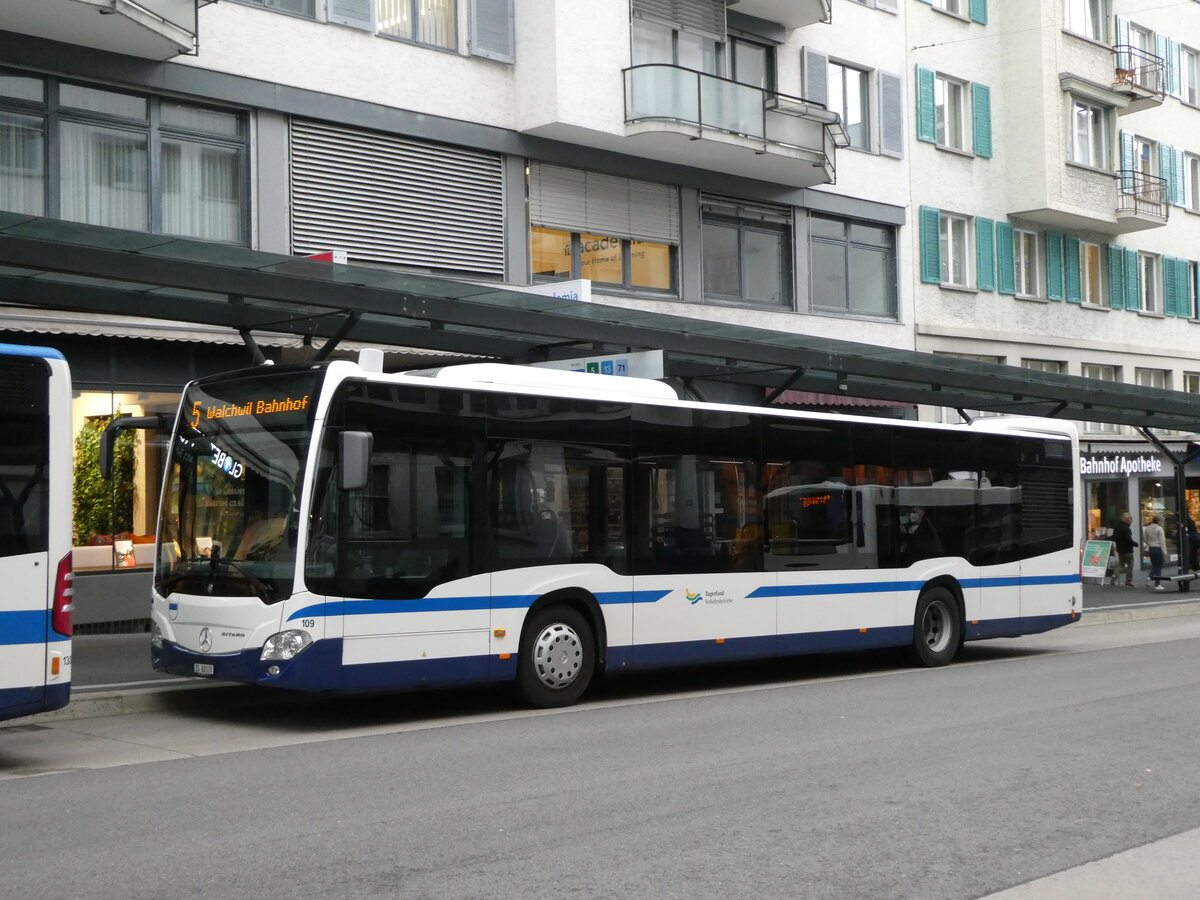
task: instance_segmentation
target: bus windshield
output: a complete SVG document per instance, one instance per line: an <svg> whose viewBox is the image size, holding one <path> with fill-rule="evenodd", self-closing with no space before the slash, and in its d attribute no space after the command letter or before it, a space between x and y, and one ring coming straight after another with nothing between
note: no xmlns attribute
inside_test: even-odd
<svg viewBox="0 0 1200 900"><path fill-rule="evenodd" d="M299 372L264 373L195 382L186 391L168 465L159 536L156 590L164 597L176 592L223 596L255 596L270 604L287 598L293 589L300 480L309 442L321 371L308 370Z"/></svg>

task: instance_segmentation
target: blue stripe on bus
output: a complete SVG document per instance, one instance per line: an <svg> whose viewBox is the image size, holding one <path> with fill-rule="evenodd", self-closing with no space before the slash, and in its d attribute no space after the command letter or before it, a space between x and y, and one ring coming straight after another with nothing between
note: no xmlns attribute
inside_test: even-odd
<svg viewBox="0 0 1200 900"><path fill-rule="evenodd" d="M304 607L289 616L287 621L323 616L376 615L407 613L462 611L477 611L495 609L515 609L528 608L537 600L539 595L499 595L494 597L482 596L427 598L404 600L333 600ZM656 602L669 594L669 590L631 591L601 592L594 595L601 605Z"/></svg>
<svg viewBox="0 0 1200 900"><path fill-rule="evenodd" d="M759 588L747 595L751 598L809 596L857 593L908 592L920 591L926 585L925 581L895 581L891 582L857 582L828 584L767 586ZM1049 575L1045 576L1012 576L960 579L958 583L965 589L976 588L1027 587L1056 584L1080 584L1079 575Z"/></svg>
<svg viewBox="0 0 1200 900"><path fill-rule="evenodd" d="M58 634L50 626L50 612L45 610L0 611L0 645L14 645L52 643L69 641L71 637Z"/></svg>
<svg viewBox="0 0 1200 900"><path fill-rule="evenodd" d="M33 686L4 689L0 689L0 720L5 720L61 708L68 704L70 693L70 682L45 686Z"/></svg>

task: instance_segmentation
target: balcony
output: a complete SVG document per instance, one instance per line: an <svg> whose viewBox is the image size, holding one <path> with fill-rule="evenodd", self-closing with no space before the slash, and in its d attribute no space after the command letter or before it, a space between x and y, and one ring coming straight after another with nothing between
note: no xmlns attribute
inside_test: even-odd
<svg viewBox="0 0 1200 900"><path fill-rule="evenodd" d="M1138 231L1165 225L1168 219L1169 207L1166 180L1137 170L1122 170L1118 172L1119 182L1118 204L1116 210L1117 223L1121 233Z"/></svg>
<svg viewBox="0 0 1200 900"><path fill-rule="evenodd" d="M1167 75L1165 61L1160 57L1130 45L1121 44L1113 47L1114 67L1113 90L1127 98L1130 103L1118 110L1120 115L1160 106L1164 101Z"/></svg>
<svg viewBox="0 0 1200 900"><path fill-rule="evenodd" d="M790 29L818 23L827 23L831 21L831 0L727 0L727 9L780 24Z"/></svg>
<svg viewBox="0 0 1200 900"><path fill-rule="evenodd" d="M154 60L169 60L181 54L196 52L197 44L197 10L212 0L60 0L0 0L0 27L7 31L125 55Z"/></svg>
<svg viewBox="0 0 1200 900"><path fill-rule="evenodd" d="M794 187L805 187L834 182L836 148L848 145L838 116L819 104L672 65L650 64L624 69L626 135L637 141L639 155L725 172Z"/></svg>

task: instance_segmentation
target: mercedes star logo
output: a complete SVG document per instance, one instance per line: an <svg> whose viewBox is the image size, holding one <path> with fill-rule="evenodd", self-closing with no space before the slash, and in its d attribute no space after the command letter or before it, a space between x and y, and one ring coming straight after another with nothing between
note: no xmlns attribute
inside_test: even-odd
<svg viewBox="0 0 1200 900"><path fill-rule="evenodd" d="M200 646L201 651L206 653L211 649L212 641L211 630L207 626L201 629L199 636Z"/></svg>

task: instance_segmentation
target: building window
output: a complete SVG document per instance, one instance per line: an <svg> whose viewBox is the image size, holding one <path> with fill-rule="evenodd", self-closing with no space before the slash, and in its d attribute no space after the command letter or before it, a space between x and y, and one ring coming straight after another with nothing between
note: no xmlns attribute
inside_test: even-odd
<svg viewBox="0 0 1200 900"><path fill-rule="evenodd" d="M955 15L965 16L966 12L964 8L967 0L933 0L934 7Z"/></svg>
<svg viewBox="0 0 1200 900"><path fill-rule="evenodd" d="M1139 310L1153 314L1161 312L1159 285L1158 279L1159 255L1139 252L1138 257L1139 281Z"/></svg>
<svg viewBox="0 0 1200 900"><path fill-rule="evenodd" d="M724 44L712 36L695 33L636 16L631 21L631 65L656 64L667 64L719 76L724 75Z"/></svg>
<svg viewBox="0 0 1200 900"><path fill-rule="evenodd" d="M1185 283L1180 294L1181 304L1177 311L1178 315L1189 318L1200 318L1200 263L1185 261L1181 268Z"/></svg>
<svg viewBox="0 0 1200 900"><path fill-rule="evenodd" d="M247 153L245 118L242 113L45 79L0 76L0 205L5 209L98 225L236 243L245 242L248 200L245 179Z"/></svg>
<svg viewBox="0 0 1200 900"><path fill-rule="evenodd" d="M1129 44L1140 51L1143 59L1156 56L1157 48L1154 32L1136 25L1130 24L1129 29ZM1138 85L1148 90L1155 91L1160 89L1158 70L1149 65L1136 65L1136 77Z"/></svg>
<svg viewBox="0 0 1200 900"><path fill-rule="evenodd" d="M703 295L709 300L737 302L792 309L791 229L789 216L782 211L769 212L722 204L703 204L702 209Z"/></svg>
<svg viewBox="0 0 1200 900"><path fill-rule="evenodd" d="M292 13L309 18L315 18L315 0L240 0L240 2L261 6L273 10Z"/></svg>
<svg viewBox="0 0 1200 900"><path fill-rule="evenodd" d="M1185 372L1183 376L1183 390L1188 393L1195 394L1200 394L1200 373L1190 372Z"/></svg>
<svg viewBox="0 0 1200 900"><path fill-rule="evenodd" d="M1076 163L1099 169L1107 168L1107 113L1105 108L1080 99L1074 99L1072 120L1073 124L1072 159Z"/></svg>
<svg viewBox="0 0 1200 900"><path fill-rule="evenodd" d="M1193 212L1200 212L1200 156L1186 154L1184 169L1184 204L1187 209Z"/></svg>
<svg viewBox="0 0 1200 900"><path fill-rule="evenodd" d="M741 38L732 38L730 42L731 68L731 76L734 81L769 91L775 91L775 60L773 47Z"/></svg>
<svg viewBox="0 0 1200 900"><path fill-rule="evenodd" d="M456 0L376 0L376 25L378 33L429 46L451 49L457 48Z"/></svg>
<svg viewBox="0 0 1200 900"><path fill-rule="evenodd" d="M940 276L941 284L958 287L966 287L969 282L969 250L968 241L970 220L966 217L942 212L940 217L939 228Z"/></svg>
<svg viewBox="0 0 1200 900"><path fill-rule="evenodd" d="M1187 47L1180 47L1179 96L1184 102L1194 106L1200 104L1200 54L1194 49Z"/></svg>
<svg viewBox="0 0 1200 900"><path fill-rule="evenodd" d="M537 281L586 278L597 284L631 290L674 292L675 251L668 244L536 227L531 228L532 273Z"/></svg>
<svg viewBox="0 0 1200 900"><path fill-rule="evenodd" d="M1095 41L1105 41L1106 0L1065 0L1064 17L1064 28L1070 32Z"/></svg>
<svg viewBox="0 0 1200 900"><path fill-rule="evenodd" d="M1029 370L1057 374L1066 374L1066 364L1061 361L1030 359L1022 359L1022 367Z"/></svg>
<svg viewBox="0 0 1200 900"><path fill-rule="evenodd" d="M809 220L809 235L812 307L814 311L896 318L896 291L894 230L889 226L812 214Z"/></svg>
<svg viewBox="0 0 1200 900"><path fill-rule="evenodd" d="M965 150L964 125L966 119L965 108L966 87L965 83L937 74L935 85L936 144L958 150Z"/></svg>
<svg viewBox="0 0 1200 900"><path fill-rule="evenodd" d="M1079 246L1080 250L1081 303L1099 306L1103 305L1104 300L1103 283L1104 266L1101 246L1097 244L1081 241Z"/></svg>
<svg viewBox="0 0 1200 900"><path fill-rule="evenodd" d="M1017 296L1036 297L1040 296L1038 238L1037 233L1014 229L1015 288Z"/></svg>
<svg viewBox="0 0 1200 900"><path fill-rule="evenodd" d="M1135 370L1135 381L1138 386L1162 390L1168 389L1170 381L1169 372L1165 370L1139 368Z"/></svg>
<svg viewBox="0 0 1200 900"><path fill-rule="evenodd" d="M1082 377L1099 381L1117 383L1121 380L1118 368L1111 365L1084 363L1081 368ZM1086 432L1101 434L1113 434L1120 433L1120 426L1113 423L1084 422L1084 428Z"/></svg>
<svg viewBox="0 0 1200 900"><path fill-rule="evenodd" d="M864 150L870 150L869 84L870 72L838 63L830 62L828 66L828 109L840 116L851 147Z"/></svg>

